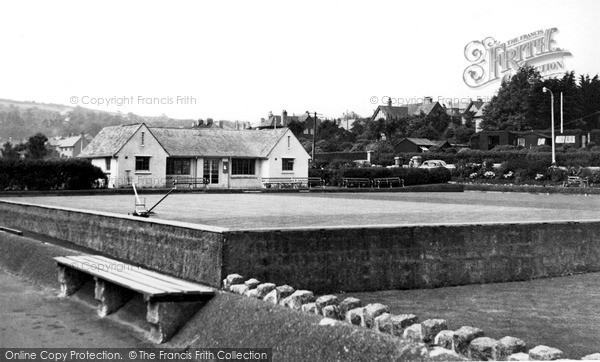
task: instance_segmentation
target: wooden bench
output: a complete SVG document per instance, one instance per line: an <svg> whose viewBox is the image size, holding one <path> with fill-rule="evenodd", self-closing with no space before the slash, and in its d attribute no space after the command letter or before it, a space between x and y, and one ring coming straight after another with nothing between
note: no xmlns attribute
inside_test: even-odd
<svg viewBox="0 0 600 362"><path fill-rule="evenodd" d="M319 177L310 177L300 178L296 177L292 179L296 182L296 185L310 188L311 187L324 187L325 183L325 181Z"/></svg>
<svg viewBox="0 0 600 362"><path fill-rule="evenodd" d="M395 185L399 187L404 187L404 180L398 177L389 177L387 178L375 178L373 179L373 183L378 187L376 188L380 188L382 184L387 185L391 188Z"/></svg>
<svg viewBox="0 0 600 362"><path fill-rule="evenodd" d="M264 188L270 188L276 186L279 188L296 188L300 186L301 182L297 178L289 177L267 177L261 179L262 184Z"/></svg>
<svg viewBox="0 0 600 362"><path fill-rule="evenodd" d="M342 186L347 188L353 186L361 188L362 187L370 187L371 183L370 179L366 178L342 178Z"/></svg>
<svg viewBox="0 0 600 362"><path fill-rule="evenodd" d="M174 187L177 188L177 185L188 185L189 188L194 188L198 186L198 185L202 185L206 188L209 183L209 182L208 178L185 177L184 177L179 177L174 179L173 184Z"/></svg>
<svg viewBox="0 0 600 362"><path fill-rule="evenodd" d="M587 187L589 186L589 182L588 178L582 178L578 176L568 176L567 180L563 182L563 187L575 186L582 187Z"/></svg>
<svg viewBox="0 0 600 362"><path fill-rule="evenodd" d="M172 337L194 313L198 311L215 293L215 289L207 286L189 282L97 255L80 255L76 256L55 257L59 268L58 278L61 285L61 292L59 296L66 297L76 293L92 276L95 283L95 298L100 301L98 308L98 316L103 317L118 310L134 297L136 293L141 293L146 304L146 320L151 323L150 339L156 343L163 343Z"/></svg>

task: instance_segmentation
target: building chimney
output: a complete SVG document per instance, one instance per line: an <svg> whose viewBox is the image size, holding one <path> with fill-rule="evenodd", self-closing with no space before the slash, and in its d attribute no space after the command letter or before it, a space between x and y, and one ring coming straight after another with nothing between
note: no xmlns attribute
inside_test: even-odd
<svg viewBox="0 0 600 362"><path fill-rule="evenodd" d="M392 106L392 102L391 97L388 97L387 105L390 107Z"/></svg>
<svg viewBox="0 0 600 362"><path fill-rule="evenodd" d="M235 129L238 130L239 130L239 121L235 121Z"/></svg>
<svg viewBox="0 0 600 362"><path fill-rule="evenodd" d="M428 96L426 96L425 98L424 96L423 103L424 104L431 104L433 100L433 98Z"/></svg>
<svg viewBox="0 0 600 362"><path fill-rule="evenodd" d="M281 119L282 127L287 127L287 111L285 110L282 111Z"/></svg>

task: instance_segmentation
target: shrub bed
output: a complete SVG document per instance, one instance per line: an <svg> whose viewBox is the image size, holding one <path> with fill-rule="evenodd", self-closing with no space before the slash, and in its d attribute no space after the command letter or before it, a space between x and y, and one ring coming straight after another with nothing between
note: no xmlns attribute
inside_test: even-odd
<svg viewBox="0 0 600 362"><path fill-rule="evenodd" d="M551 152L547 151L545 147L541 149L523 150L490 151L472 150L462 150L457 153L441 152L410 153L388 154L383 154L376 160L372 163L379 165L392 164L395 156L399 156L405 164L414 156L421 156L425 160L440 159L450 164L471 163L482 163L486 160L490 160L494 163L500 163L511 160L527 158L542 160L551 160ZM576 150L568 149L566 150L557 150L556 157L558 165L568 167L591 166L600 166L600 152L587 149Z"/></svg>
<svg viewBox="0 0 600 362"><path fill-rule="evenodd" d="M106 177L101 169L92 165L89 161L80 159L68 159L20 160L0 159L0 190L59 190L63 189L72 190L89 189L93 187L97 180L102 179L106 180Z"/></svg>
<svg viewBox="0 0 600 362"><path fill-rule="evenodd" d="M583 178L587 178L590 184L600 184L600 167L582 167L578 166L564 167L565 166L555 167L551 166L551 160L528 156L520 159L511 159L500 163L499 167L493 167L493 163L486 159L482 164L469 163L465 164L458 164L453 178L456 181L484 182L489 183L508 183L521 184L526 182L541 185L562 185L563 181L567 180L568 176L578 176Z"/></svg>

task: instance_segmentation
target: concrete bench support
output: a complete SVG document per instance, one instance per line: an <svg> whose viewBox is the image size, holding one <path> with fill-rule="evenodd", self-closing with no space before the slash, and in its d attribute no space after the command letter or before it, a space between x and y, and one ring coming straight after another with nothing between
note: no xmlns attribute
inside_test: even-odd
<svg viewBox="0 0 600 362"><path fill-rule="evenodd" d="M164 343L177 333L182 326L205 304L205 301L182 301L175 302L147 300L147 320L151 325L150 340L155 343Z"/></svg>
<svg viewBox="0 0 600 362"><path fill-rule="evenodd" d="M60 285L60 292L59 297L67 297L77 292L83 285L85 281L85 277L83 274L76 270L63 265L58 265L58 278Z"/></svg>
<svg viewBox="0 0 600 362"><path fill-rule="evenodd" d="M100 317L104 317L115 312L119 309L135 296L135 292L99 278L95 277L95 299L100 301L97 312Z"/></svg>

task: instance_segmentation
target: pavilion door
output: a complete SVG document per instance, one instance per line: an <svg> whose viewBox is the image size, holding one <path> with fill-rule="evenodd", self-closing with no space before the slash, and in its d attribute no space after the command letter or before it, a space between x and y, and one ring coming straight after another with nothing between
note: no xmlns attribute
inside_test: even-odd
<svg viewBox="0 0 600 362"><path fill-rule="evenodd" d="M219 182L219 165L220 159L204 159L204 169L203 173L204 177L208 179L209 180L209 184L218 184Z"/></svg>

